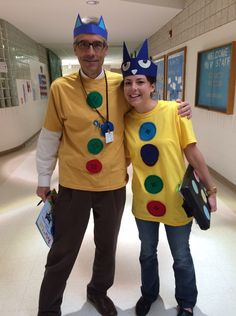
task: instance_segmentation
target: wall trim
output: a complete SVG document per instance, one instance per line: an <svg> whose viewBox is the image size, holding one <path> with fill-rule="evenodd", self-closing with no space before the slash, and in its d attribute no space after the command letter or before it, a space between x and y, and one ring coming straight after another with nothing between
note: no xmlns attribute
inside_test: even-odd
<svg viewBox="0 0 236 316"><path fill-rule="evenodd" d="M226 186L236 193L236 185L231 182L216 171L210 167L208 165L208 168L210 172L216 179L217 180L222 183L222 184Z"/></svg>
<svg viewBox="0 0 236 316"><path fill-rule="evenodd" d="M16 147L9 149L5 151L0 152L0 157L8 154L19 150L23 148L29 143L40 133L41 129L33 135L23 143L20 145Z"/></svg>

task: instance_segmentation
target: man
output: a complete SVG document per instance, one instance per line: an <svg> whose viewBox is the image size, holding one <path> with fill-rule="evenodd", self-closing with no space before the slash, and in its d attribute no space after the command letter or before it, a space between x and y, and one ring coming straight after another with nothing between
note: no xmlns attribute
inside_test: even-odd
<svg viewBox="0 0 236 316"><path fill-rule="evenodd" d="M124 99L120 85L122 77L118 74L103 70L104 59L107 53L107 31L102 17L82 19L78 15L74 30L74 50L81 67L79 72L65 77L61 77L52 83L45 122L39 137L37 148L37 168L39 176L38 181L37 195L45 201L47 194L50 190L50 181L58 156L59 166L59 191L53 215L55 227L54 241L49 252L40 292L38 316L61 316L61 304L66 283L78 254L88 223L91 209L93 210L94 224L94 240L96 246L92 277L87 287L87 298L102 316L113 316L118 314L112 301L107 295L107 291L112 285L114 280L116 244L125 202L126 166L123 142L124 122L123 118L129 109ZM187 116L189 113L189 107L188 103L182 103L185 112L187 104Z"/></svg>

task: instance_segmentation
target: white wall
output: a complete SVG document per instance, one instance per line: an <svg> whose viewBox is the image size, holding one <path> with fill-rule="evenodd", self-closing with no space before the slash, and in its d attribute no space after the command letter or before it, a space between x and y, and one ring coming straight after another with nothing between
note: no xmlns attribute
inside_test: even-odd
<svg viewBox="0 0 236 316"><path fill-rule="evenodd" d="M162 52L160 55L187 45L186 73L185 100L188 100L193 106L193 124L198 140L199 147L203 154L209 166L232 183L236 185L236 97L234 103L234 115L228 115L203 109L202 108L194 107L195 101L197 62L197 56L198 52L207 49L229 43L236 40L236 20L186 42L168 51Z"/></svg>
<svg viewBox="0 0 236 316"><path fill-rule="evenodd" d="M41 129L47 101L43 100L43 101L32 102L25 105L15 106L16 107L2 108L0 111L0 148L0 152L6 151L13 148L17 147L23 144Z"/></svg>
<svg viewBox="0 0 236 316"><path fill-rule="evenodd" d="M199 142L199 146L203 152L209 166L211 167L231 182L236 185L236 97L234 103L234 115L228 115L210 111L194 107L193 116L193 121ZM194 104L195 98L196 82L197 60L197 52L203 50L216 46L229 43L236 40L236 21L234 21L196 38L186 43L188 48L187 55L187 59L186 94L185 98Z"/></svg>
<svg viewBox="0 0 236 316"><path fill-rule="evenodd" d="M30 61L29 63L31 80L16 79L17 87L17 92L19 101L19 105L0 109L0 153L17 147L23 144L39 131L42 126L48 99L47 96L41 96L41 92L40 87L46 87L47 91L41 90L48 95L49 85L48 73L46 65L37 61ZM40 86L39 77L41 75L45 76L45 80ZM28 82L29 88L26 87Z"/></svg>

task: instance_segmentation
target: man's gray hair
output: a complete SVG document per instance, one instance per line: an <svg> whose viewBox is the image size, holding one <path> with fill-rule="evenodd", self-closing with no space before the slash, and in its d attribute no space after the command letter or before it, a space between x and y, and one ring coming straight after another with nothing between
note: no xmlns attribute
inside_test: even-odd
<svg viewBox="0 0 236 316"><path fill-rule="evenodd" d="M99 20L99 18L94 16L90 16L88 17L84 17L81 19L84 24L98 24Z"/></svg>

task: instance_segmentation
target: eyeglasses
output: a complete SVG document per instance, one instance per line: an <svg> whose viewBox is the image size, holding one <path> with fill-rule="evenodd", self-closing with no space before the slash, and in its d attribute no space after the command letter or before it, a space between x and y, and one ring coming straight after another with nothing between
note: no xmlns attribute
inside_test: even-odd
<svg viewBox="0 0 236 316"><path fill-rule="evenodd" d="M76 46L81 50L85 50L84 51L89 49L91 45L93 47L94 51L99 52L101 52L106 46L107 45L106 42L99 41L95 41L91 42L84 40L80 40L82 41L75 41L74 44Z"/></svg>

